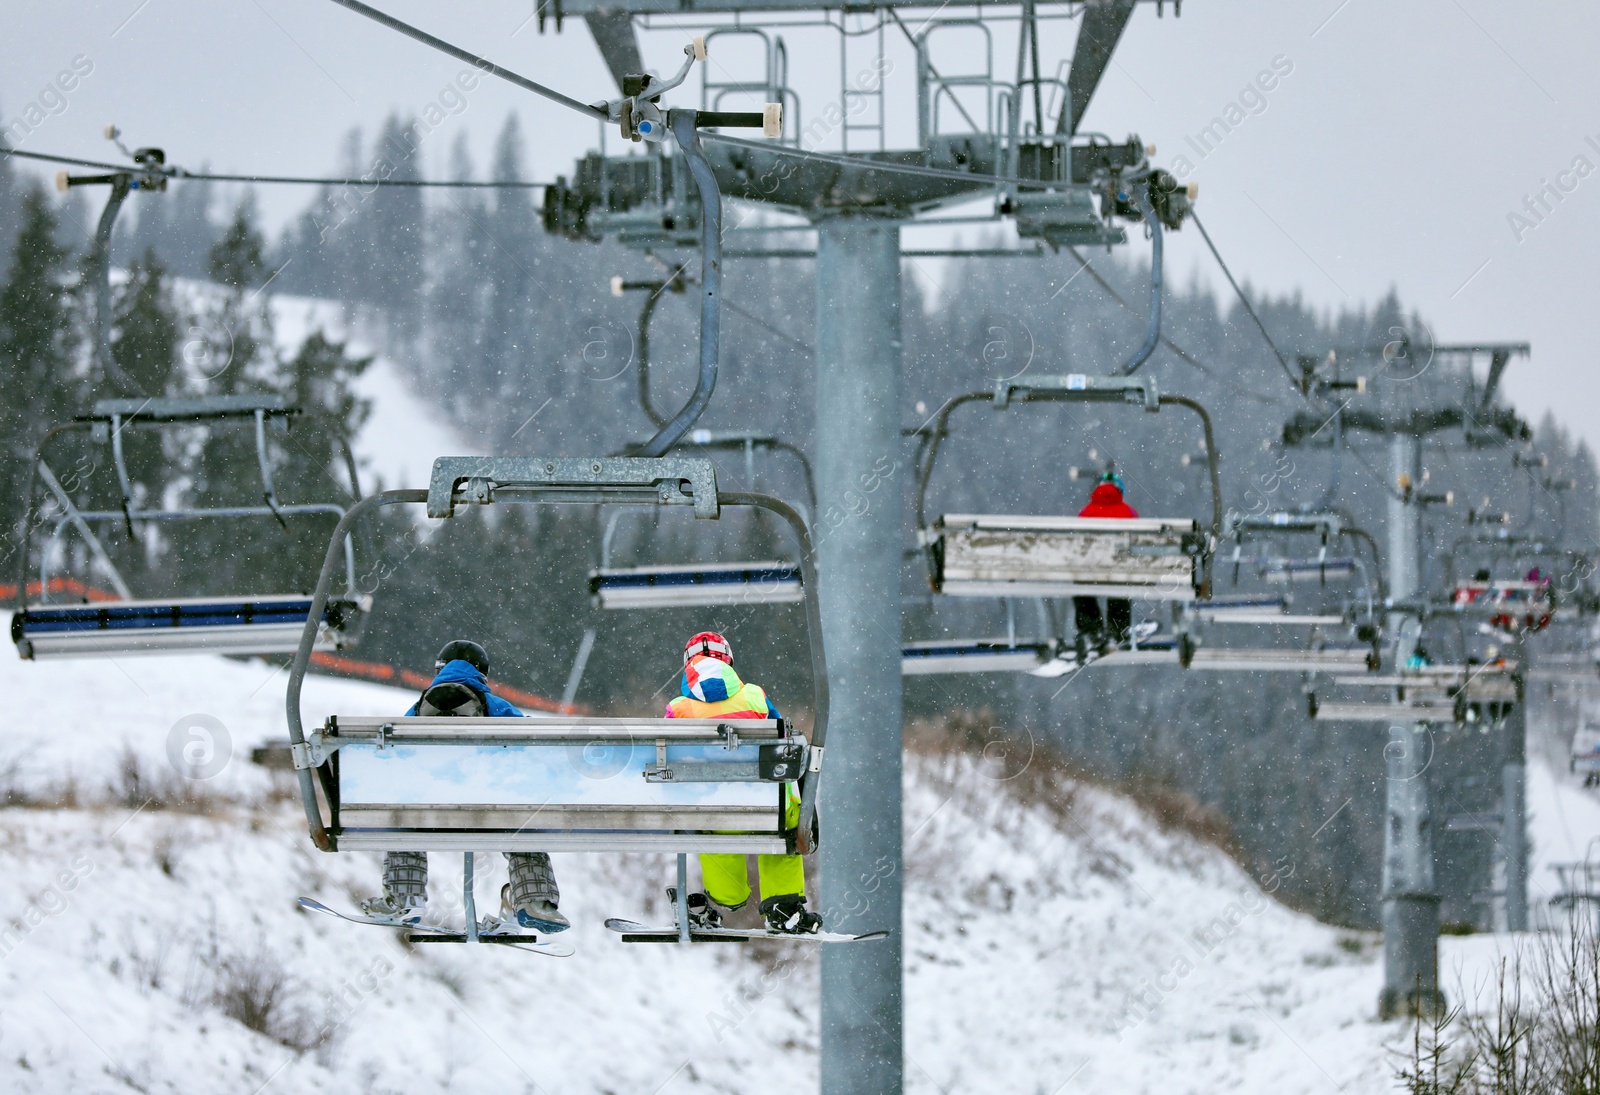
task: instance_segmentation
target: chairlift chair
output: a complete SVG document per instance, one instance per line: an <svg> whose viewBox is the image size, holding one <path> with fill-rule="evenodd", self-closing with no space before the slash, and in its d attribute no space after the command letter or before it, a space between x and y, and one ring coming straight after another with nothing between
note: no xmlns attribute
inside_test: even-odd
<svg viewBox="0 0 1600 1095"><path fill-rule="evenodd" d="M790 526L797 542L814 686L814 723L810 741L782 720L551 718L538 719L434 718L331 714L308 730L302 724L301 691L317 636L308 620L290 670L286 709L292 750L311 838L322 851L406 849L453 851L664 851L679 855L679 923L688 942L684 857L691 852L809 854L817 846L816 801L828 724L828 680L809 528L797 510L767 494L719 491L714 466L704 458L669 457L580 459L442 458L435 462L428 491L394 490L371 496L349 510L334 533L314 593L314 612L327 604L343 538L363 514L380 506L425 503L429 520L451 520L462 508L503 504L609 504L692 507L696 518L717 519L725 506L769 511ZM785 785L799 784L799 824L785 822Z"/></svg>
<svg viewBox="0 0 1600 1095"><path fill-rule="evenodd" d="M602 538L600 566L590 573L589 588L594 601L603 609L627 609L709 607L742 604L798 604L804 599L801 566L793 561L779 559L737 563L613 566L611 559L612 546L619 518L627 511L620 510L611 515ZM748 478L754 485L754 453L757 449L792 452L802 464L810 507L816 506L810 466L802 451L768 434L748 431L714 431L695 428L673 448L732 449L744 451Z"/></svg>
<svg viewBox="0 0 1600 1095"><path fill-rule="evenodd" d="M1000 637L986 639L910 642L902 645L902 675L922 675L1003 672L1033 672L1046 665L1057 652L1057 644L1052 642L1019 642Z"/></svg>
<svg viewBox="0 0 1600 1095"><path fill-rule="evenodd" d="M1523 702L1523 685L1519 664L1504 660L1492 664L1440 665L1403 669L1395 673L1333 678L1335 686L1379 687L1393 690L1393 698L1382 702L1320 702L1314 693L1308 693L1310 714L1319 721L1425 722L1462 724L1503 718L1515 704Z"/></svg>
<svg viewBox="0 0 1600 1095"><path fill-rule="evenodd" d="M40 602L27 603L27 551L19 553L17 603L11 624L11 637L22 658L95 657L191 652L258 654L294 651L313 606L312 597L301 593L136 599L106 553L94 526L121 523L132 533L137 523L206 521L271 516L287 529L287 519L308 516L344 517L346 508L336 503L286 504L277 499L266 441L268 422L301 413L276 395L233 395L195 398L114 399L97 402L90 413L50 430L35 453L25 496L26 518L31 527L34 475L45 484L60 513L41 555ZM124 455L123 437L126 430L206 423L233 423L252 422L263 491L263 504L169 509L138 509ZM59 435L87 431L94 440L109 441L121 495L119 509L80 510L45 460L46 447ZM69 529L77 532L121 599L77 604L49 604L49 566L55 547ZM348 535L341 542L346 591L316 607L315 649L332 650L354 645L372 599L357 592L353 545ZM356 466L346 438L334 435L356 498L360 497Z"/></svg>
<svg viewBox="0 0 1600 1095"><path fill-rule="evenodd" d="M1330 554L1330 547L1346 536L1366 536L1361 530L1350 528L1340 515L1333 513L1270 512L1258 514L1243 514L1229 513L1227 531L1235 541L1231 559L1233 583L1237 586L1242 568L1249 565L1261 580L1275 584L1315 582L1320 586L1347 581L1365 570L1356 557ZM1320 538L1316 554L1307 556L1261 555L1244 556L1246 538L1277 538L1290 534L1314 534Z"/></svg>
<svg viewBox="0 0 1600 1095"><path fill-rule="evenodd" d="M1027 639L1018 637L1015 600L1006 599L1006 635L973 639L949 638L906 642L902 644L902 675L907 676L1010 672L1036 672L1061 655L1063 644L1054 638ZM1052 630L1049 611L1043 600L1037 602L1040 635L1049 635Z"/></svg>
<svg viewBox="0 0 1600 1095"><path fill-rule="evenodd" d="M951 399L937 412L919 472L917 513L921 544L928 552L931 588L944 595L971 597L1023 596L1036 597L1089 596L1151 600L1189 601L1210 596L1210 565L1221 523L1215 451L1209 417L1198 403L1180 396L1160 395L1152 377L1068 375L999 381L992 391L971 393ZM925 519L926 491L951 412L964 402L989 400L997 410L1028 402L1123 402L1153 412L1174 403L1199 413L1205 430L1213 499L1213 519L1209 530L1192 518L1091 519L1072 516L946 514L931 522Z"/></svg>
<svg viewBox="0 0 1600 1095"><path fill-rule="evenodd" d="M1294 612L1289 594L1249 593L1185 605L1185 630L1200 637L1189 665L1196 670L1325 673L1377 672L1381 665L1381 633L1374 616L1376 602L1371 582L1363 580L1364 596L1340 612ZM1239 585L1246 541L1264 536L1317 535L1320 553L1312 558L1251 557L1253 574L1270 586L1301 577L1316 580L1324 587L1335 574L1368 575L1360 559L1330 557L1327 550L1343 536L1366 537L1363 531L1349 527L1338 514L1281 512L1245 515L1233 511L1227 518L1228 534L1233 537L1232 582ZM1205 642L1206 631L1241 626L1308 629L1298 644L1249 647Z"/></svg>
<svg viewBox="0 0 1600 1095"><path fill-rule="evenodd" d="M1571 747L1569 768L1572 773L1584 773L1586 787L1600 786L1600 730L1595 729L1586 722L1575 732Z"/></svg>
<svg viewBox="0 0 1600 1095"><path fill-rule="evenodd" d="M1487 617L1492 624L1509 629L1514 625L1524 630L1539 631L1549 626L1556 608L1551 581L1547 578L1539 581L1520 580L1470 581L1458 582L1452 595L1452 608L1462 616Z"/></svg>

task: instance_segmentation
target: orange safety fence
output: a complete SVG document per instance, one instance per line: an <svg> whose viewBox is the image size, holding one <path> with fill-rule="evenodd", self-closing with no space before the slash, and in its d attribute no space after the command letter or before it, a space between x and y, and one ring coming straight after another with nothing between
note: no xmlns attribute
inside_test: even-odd
<svg viewBox="0 0 1600 1095"><path fill-rule="evenodd" d="M311 655L311 666L325 674L367 680L377 683L423 689L432 682L432 676L407 669L399 669L388 664L362 660L331 653L316 652ZM494 693L521 708L561 714L588 714L588 708L583 705L566 705L496 681L491 685Z"/></svg>
<svg viewBox="0 0 1600 1095"><path fill-rule="evenodd" d="M115 593L88 586L77 580L66 576L49 579L48 590L50 594L68 593L93 602L115 601L122 599ZM16 584L0 585L0 602L14 600L17 592ZM31 598L41 596L41 584L37 581L27 583L27 596Z"/></svg>

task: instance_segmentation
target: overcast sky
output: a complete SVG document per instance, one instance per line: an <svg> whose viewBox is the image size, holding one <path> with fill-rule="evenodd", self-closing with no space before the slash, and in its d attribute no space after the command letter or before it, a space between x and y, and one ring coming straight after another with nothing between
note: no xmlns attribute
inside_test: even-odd
<svg viewBox="0 0 1600 1095"><path fill-rule="evenodd" d="M1528 340L1535 351L1506 378L1510 395L1531 415L1546 410L1600 446L1600 397L1593 326L1596 256L1600 254L1600 7L1575 1L1498 5L1482 0L1296 0L1273 4L1188 0L1179 19L1142 3L1083 125L1118 138L1137 131L1169 168L1187 156L1205 220L1234 270L1261 292L1298 292L1325 309L1369 304L1392 288L1431 321L1438 341ZM314 174L332 169L343 134L358 126L369 136L391 110L422 112L463 67L323 0L76 0L67 4L10 3L0 53L0 124L9 126L35 105L52 111L18 143L26 149L105 157L101 127L114 120L133 143L162 145L175 163L234 171ZM461 5L383 0L386 10L587 101L611 95L610 83L580 20L540 35L528 3L500 0ZM481 171L490 142L509 112L519 113L537 179L563 172L599 139L595 123L513 89L484 82L424 145L429 174L442 176L455 134L468 131ZM808 121L838 95L838 44L830 30L787 29L791 75ZM910 144L916 70L904 38L890 37L890 145ZM1171 271L1222 283L1191 227L1170 240ZM645 35L646 59L659 71L674 69L689 26L671 18ZM307 189L262 188L261 207L268 224L278 225L311 198ZM1043 34L1046 67L1069 54L1076 23L1057 20ZM997 70L1012 67L1016 40L1002 27L993 39ZM742 72L737 46L713 47L713 72ZM84 75L60 98L47 89L74 64ZM1218 115L1238 122L1220 141L1200 137ZM1261 96L1245 90L1276 63L1280 75Z"/></svg>

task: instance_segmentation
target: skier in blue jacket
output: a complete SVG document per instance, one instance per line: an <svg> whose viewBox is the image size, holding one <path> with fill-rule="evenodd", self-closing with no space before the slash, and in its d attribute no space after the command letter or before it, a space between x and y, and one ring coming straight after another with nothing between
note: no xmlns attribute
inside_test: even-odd
<svg viewBox="0 0 1600 1095"><path fill-rule="evenodd" d="M489 661L485 648L469 639L447 642L436 659L436 676L414 705L406 711L406 716L523 717L523 713L511 703L493 694L488 683ZM502 919L515 921L522 927L550 933L567 929L571 922L558 910L559 892L547 852L506 853L510 882L502 888ZM393 851L385 853L382 895L363 902L362 909L367 915L406 924L419 924L425 910L428 865L425 851Z"/></svg>

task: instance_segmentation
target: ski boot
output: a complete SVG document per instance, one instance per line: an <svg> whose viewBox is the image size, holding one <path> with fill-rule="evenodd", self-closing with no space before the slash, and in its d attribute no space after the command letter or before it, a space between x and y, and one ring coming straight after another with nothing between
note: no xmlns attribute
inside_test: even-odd
<svg viewBox="0 0 1600 1095"><path fill-rule="evenodd" d="M822 916L807 910L805 896L797 894L790 894L767 898L760 903L760 910L769 931L786 934L814 934L822 928Z"/></svg>
<svg viewBox="0 0 1600 1095"><path fill-rule="evenodd" d="M415 926L420 923L426 908L427 858L425 852L387 852L384 859L383 890L381 896L367 899L360 906L363 914L376 919L389 920L399 925Z"/></svg>
<svg viewBox="0 0 1600 1095"><path fill-rule="evenodd" d="M506 853L510 880L502 889L502 917L522 927L548 933L560 932L570 927L570 921L558 911L559 892L547 852L532 853Z"/></svg>

